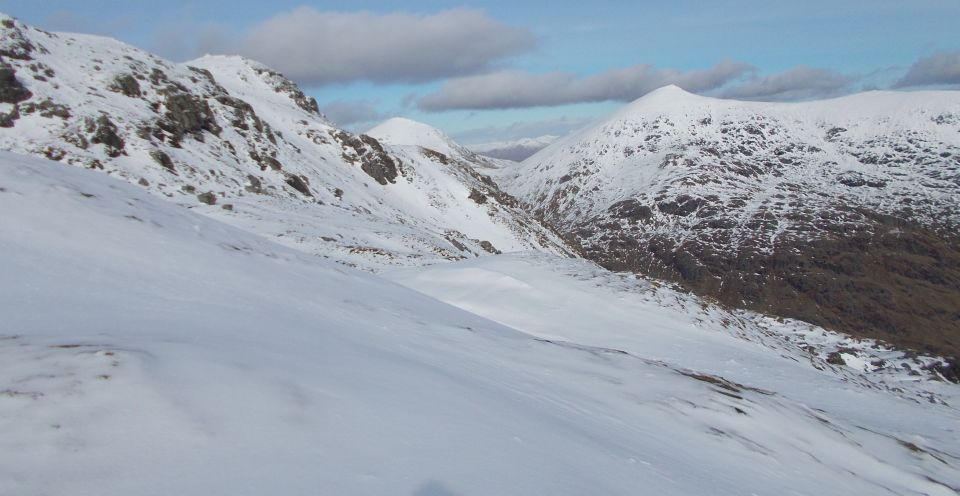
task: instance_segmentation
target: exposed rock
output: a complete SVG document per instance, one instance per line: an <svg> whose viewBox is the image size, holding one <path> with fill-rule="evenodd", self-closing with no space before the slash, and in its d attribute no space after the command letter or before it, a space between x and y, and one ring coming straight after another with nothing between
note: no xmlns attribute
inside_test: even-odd
<svg viewBox="0 0 960 496"><path fill-rule="evenodd" d="M291 174L287 176L285 182L290 186L301 193L306 196L312 197L313 195L309 189L308 180L304 176Z"/></svg>
<svg viewBox="0 0 960 496"><path fill-rule="evenodd" d="M21 109L24 114L39 113L40 117L51 118L56 117L67 121L71 116L69 108L64 105L58 104L47 98L38 103L30 101L22 104Z"/></svg>
<svg viewBox="0 0 960 496"><path fill-rule="evenodd" d="M124 153L125 142L117 133L117 127L109 118L106 114L101 114L96 120L93 135L90 141L95 144L103 144L109 157L117 157Z"/></svg>
<svg viewBox="0 0 960 496"><path fill-rule="evenodd" d="M132 74L122 74L115 77L111 84L106 88L109 90L120 93L128 97L134 98L138 98L142 96L141 88L137 79Z"/></svg>
<svg viewBox="0 0 960 496"><path fill-rule="evenodd" d="M444 154L428 148L420 147L420 151L426 156L432 160L444 165L449 165L451 162L450 158Z"/></svg>
<svg viewBox="0 0 960 496"><path fill-rule="evenodd" d="M177 174L176 168L173 162L170 157L166 153L158 149L154 149L149 152L151 158L160 165L172 173Z"/></svg>
<svg viewBox="0 0 960 496"><path fill-rule="evenodd" d="M245 190L252 193L261 194L262 192L262 184L261 180L257 177L252 175L247 175L248 184L245 186Z"/></svg>
<svg viewBox="0 0 960 496"><path fill-rule="evenodd" d="M0 28L0 35L2 35L2 40L0 40L0 56L14 59L27 61L32 60L31 54L35 49L34 45L26 38L17 23L11 21L9 22L4 22L2 28Z"/></svg>
<svg viewBox="0 0 960 496"><path fill-rule="evenodd" d="M307 96L292 82L285 78L282 74L264 67L256 68L257 74L270 76L267 80L273 85L274 91L287 94L296 105L309 113L319 116L321 116L318 105L315 99Z"/></svg>
<svg viewBox="0 0 960 496"><path fill-rule="evenodd" d="M20 118L19 106L14 105L13 109L9 113L0 112L0 128L10 128L14 126L16 120Z"/></svg>
<svg viewBox="0 0 960 496"><path fill-rule="evenodd" d="M834 351L827 354L826 362L833 365L838 365L845 366L846 363L839 351Z"/></svg>
<svg viewBox="0 0 960 496"><path fill-rule="evenodd" d="M631 199L621 201L610 206L608 210L614 218L627 219L634 221L651 219L653 212L649 206L641 204L638 200Z"/></svg>
<svg viewBox="0 0 960 496"><path fill-rule="evenodd" d="M0 103L5 103L14 104L28 100L32 97L32 93L22 85L16 76L16 70L7 64L0 62Z"/></svg>
<svg viewBox="0 0 960 496"><path fill-rule="evenodd" d="M177 140L185 134L197 134L203 131L207 131L218 136L222 130L217 123L209 106L206 102L192 95L185 93L175 93L167 96L164 102L166 109L165 119L161 120L158 125L175 136Z"/></svg>
<svg viewBox="0 0 960 496"><path fill-rule="evenodd" d="M501 251L498 250L488 241L485 240L480 242L480 247L489 253L494 254L501 254Z"/></svg>
<svg viewBox="0 0 960 496"><path fill-rule="evenodd" d="M394 183L398 175L398 168L396 163L390 155L385 152L381 144L375 139L366 135L355 136L343 131L335 131L330 134L343 148L345 152L343 156L345 160L355 163L359 162L363 171L379 183L383 185Z"/></svg>
<svg viewBox="0 0 960 496"><path fill-rule="evenodd" d="M471 188L468 198L481 205L487 203L487 196L477 189L475 188Z"/></svg>
<svg viewBox="0 0 960 496"><path fill-rule="evenodd" d="M210 205L215 205L217 202L217 197L215 193L211 192L207 192L197 195L197 199L202 203Z"/></svg>

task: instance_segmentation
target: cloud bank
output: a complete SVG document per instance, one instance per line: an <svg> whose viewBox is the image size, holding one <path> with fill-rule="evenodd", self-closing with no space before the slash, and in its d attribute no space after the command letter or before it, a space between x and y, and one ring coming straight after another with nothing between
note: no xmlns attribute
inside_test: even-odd
<svg viewBox="0 0 960 496"><path fill-rule="evenodd" d="M320 110L333 122L342 126L384 120L389 116L380 112L376 103L369 101L348 101L338 100L323 105Z"/></svg>
<svg viewBox="0 0 960 496"><path fill-rule="evenodd" d="M253 28L241 41L243 55L265 63L303 85L320 85L364 80L376 83L418 83L471 74L490 69L499 60L529 51L535 46L535 39L528 30L505 25L477 10L457 9L430 15L418 15L403 13L379 14L368 12L344 13L319 11L310 7L300 7L288 13L280 14Z"/></svg>
<svg viewBox="0 0 960 496"><path fill-rule="evenodd" d="M501 109L559 105L575 103L610 101L631 101L652 90L668 84L674 84L689 91L700 92L718 88L755 70L750 64L733 61L723 61L707 69L687 71L671 69L661 69L645 64L612 70L595 76L581 77L571 73L559 72L536 74L520 71L502 71L454 79L445 82L438 91L420 98L417 102L418 108L428 111L439 111L461 109Z"/></svg>
<svg viewBox="0 0 960 496"><path fill-rule="evenodd" d="M960 51L953 51L949 52L942 52L926 57L917 60L903 77L894 84L894 88L900 88L917 86L950 85L960 84Z"/></svg>
<svg viewBox="0 0 960 496"><path fill-rule="evenodd" d="M755 67L746 63L727 60L706 69L685 71L655 68L649 65L637 65L582 78L570 73L560 72L537 74L519 71L503 71L454 79L445 82L438 90L419 99L416 105L422 110L427 111L508 109L608 101L630 102L663 85L674 84L690 92L716 94L724 98L751 100L798 100L834 96L849 90L858 77L819 68L800 66L772 75L758 78Z"/></svg>
<svg viewBox="0 0 960 496"><path fill-rule="evenodd" d="M829 70L805 66L799 66L780 73L761 78L757 78L729 88L721 92L720 96L724 98L769 101L780 100L798 100L831 96L838 94L849 87L858 78Z"/></svg>

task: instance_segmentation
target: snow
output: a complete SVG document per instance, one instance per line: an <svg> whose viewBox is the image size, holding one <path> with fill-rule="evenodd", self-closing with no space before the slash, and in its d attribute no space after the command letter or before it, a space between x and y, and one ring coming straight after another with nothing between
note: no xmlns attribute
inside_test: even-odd
<svg viewBox="0 0 960 496"><path fill-rule="evenodd" d="M444 496L478 494L809 494L955 494L960 486L957 388L929 377L924 369L938 358L905 354L798 322L720 308L655 281L611 273L569 255L561 240L486 182L481 174L511 177L505 163L476 156L434 128L408 120L392 120L370 131L402 168L395 184L380 185L361 169L326 118L303 107L282 76L241 57L210 56L177 65L104 37L43 32L17 24L36 47L33 61L9 60L37 102L47 98L70 109L69 119L24 113L13 128L0 129L0 147L36 157L64 152L62 164L0 151L0 388L0 492L21 495L328 494ZM878 133L857 122L886 111L883 132L920 124L927 133L947 132L927 123L954 105L940 94L870 94L819 105L741 104L805 122L788 130L818 134L839 114L850 115L849 136ZM175 83L208 102L222 133L185 136L179 147L137 133L164 113L162 85ZM743 118L744 108L666 88L627 109L624 117L650 123L644 107L699 120L704 109ZM109 114L126 143L125 154L110 158L101 144L67 142L102 112ZM575 152L595 151L618 200L637 185L612 157L620 144L596 141ZM132 98L102 89L121 73L140 73L143 99ZM242 99L257 114L234 126L235 112L224 97ZM154 149L168 152L178 168L175 176L149 158ZM288 174L308 179L312 198L287 186ZM278 159L281 170L264 168L250 157L251 150ZM581 136L550 146L544 154L567 154ZM481 240L512 254L482 257ZM153 69L164 71L170 83L147 84ZM214 191L217 205L200 204L196 193ZM400 265L381 278L341 264L379 271ZM29 77L46 67L57 75L46 80ZM263 192L250 192L250 175L262 180ZM476 188L488 199L482 204L468 198ZM826 362L836 351L848 366Z"/></svg>
<svg viewBox="0 0 960 496"><path fill-rule="evenodd" d="M406 118L394 117L368 130L367 134L385 143L396 145L421 146L436 151L448 156L454 156L463 155L466 150L437 128Z"/></svg>
<svg viewBox="0 0 960 496"><path fill-rule="evenodd" d="M475 311L518 326L511 329L373 276L317 259L188 211L100 173L6 153L0 154L0 209L14 214L0 217L0 310L6 321L0 342L0 486L12 494L499 494L636 494L637 487L656 494L954 494L959 484L955 408L942 404L922 403L800 364L782 373L798 381L781 394L762 391L779 362L760 345L685 326L669 306L659 310L613 287L581 263L550 258L490 257L488 263L442 265L401 279L435 281L428 285L461 305L472 299ZM672 363L670 336L692 351L690 363ZM733 371L744 387L703 374ZM597 346L617 336L622 350ZM609 325L631 323L634 337ZM616 296L629 301L618 313L611 304ZM951 401L952 390L925 383ZM766 357L753 366L732 363ZM553 341L536 338L546 328Z"/></svg>
<svg viewBox="0 0 960 496"><path fill-rule="evenodd" d="M419 151L386 145L383 153L399 164L395 184L380 184L364 171L356 150L342 141L351 138L309 107L300 91L281 75L256 62L237 56L206 56L178 65L112 39L95 36L44 32L15 21L13 27L1 26L4 42L20 35L34 46L30 60L9 59L18 80L35 95L26 103L37 104L48 100L70 112L65 118L24 111L11 128L0 128L0 149L42 157L57 157L66 164L98 169L217 219L309 253L373 271L392 266L437 263L445 260L488 255L481 242L488 241L499 251L539 249L564 253L564 242L521 209L502 205L493 197L482 207L468 197L472 188L488 188L464 170L488 165L465 151L457 167L441 167ZM176 145L164 131L169 92L186 94L209 106L212 120L221 130L186 133ZM91 127L102 114L108 115L125 145L116 157L95 140ZM132 97L110 89L116 77L127 75L138 81L142 96ZM176 171L165 170L152 155L160 151L170 157ZM290 177L298 177L309 186L310 196L291 188ZM198 201L197 194L213 192L217 205L209 206ZM251 190L253 179L260 183L260 190Z"/></svg>
<svg viewBox="0 0 960 496"><path fill-rule="evenodd" d="M566 228L579 220L607 215L607 208L622 200L635 199L653 206L665 197L707 198L742 230L752 216L768 212L784 222L779 233L806 236L801 224L787 219L806 210L834 210L836 204L853 204L880 213L898 215L906 208L916 220L928 223L960 219L956 201L960 150L956 143L960 112L960 91L868 92L827 100L793 103L750 102L697 96L672 85L650 92L584 130L559 139L520 164L515 164L499 174L506 190L532 205L556 205L546 216ZM653 210L654 222L679 239L696 236L711 237L713 229L693 229L699 217L680 219ZM837 180L851 171L877 182L878 186L851 187ZM758 170L736 170L738 164L754 165Z"/></svg>

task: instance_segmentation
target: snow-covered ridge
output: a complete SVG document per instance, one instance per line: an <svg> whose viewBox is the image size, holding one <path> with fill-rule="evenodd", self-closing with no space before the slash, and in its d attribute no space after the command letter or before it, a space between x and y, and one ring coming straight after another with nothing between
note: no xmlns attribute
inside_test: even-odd
<svg viewBox="0 0 960 496"><path fill-rule="evenodd" d="M0 309L5 323L0 335L0 487L15 494L314 494L318 488L337 494L636 494L638 487L663 495L790 493L841 495L872 493L950 495L960 486L956 433L955 389L939 383L920 384L942 393L947 402L920 402L800 364L770 369L766 365L786 358L718 331L685 326L681 338L712 336L697 349L715 348L710 362L738 377L647 357L646 352L536 337L457 309L374 276L326 262L186 210L104 174L0 152L0 210L17 214L0 216ZM569 294L568 309L547 319L564 318L579 305L602 299L607 311L621 288L605 285L598 289L583 264L553 266L555 259L490 258L494 265L448 266L423 273L450 291L445 296L466 302L479 283L503 297L549 305L517 285L582 277L576 284L540 285L539 290ZM557 332L576 331L596 342L617 336L599 327L593 336L555 319ZM637 327L672 319L668 312L629 321ZM657 351L670 341L670 328L651 333ZM724 361L753 355L767 357L756 365ZM760 382L788 384L782 392L757 387ZM529 309L499 319L524 319ZM622 293L631 313L637 299ZM623 325L620 313L605 316Z"/></svg>
<svg viewBox="0 0 960 496"><path fill-rule="evenodd" d="M496 251L537 250L567 253L563 240L522 210L500 202L504 196L494 184L441 166L433 159L336 128L318 111L316 102L277 72L243 57L209 56L177 65L115 40L95 36L47 33L3 15L0 51L6 73L0 99L0 148L101 170L215 217L316 254L370 269L394 265L418 264L485 255ZM458 171L485 166L458 159Z"/></svg>

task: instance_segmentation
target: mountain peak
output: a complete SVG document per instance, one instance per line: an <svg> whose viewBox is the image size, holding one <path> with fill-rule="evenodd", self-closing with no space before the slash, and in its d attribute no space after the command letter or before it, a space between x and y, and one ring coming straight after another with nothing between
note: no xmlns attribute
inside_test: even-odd
<svg viewBox="0 0 960 496"><path fill-rule="evenodd" d="M401 146L419 146L431 149L444 154L449 155L458 153L462 147L440 130L430 125L403 117L395 117L385 121L365 133L385 143Z"/></svg>
<svg viewBox="0 0 960 496"><path fill-rule="evenodd" d="M674 84L669 84L658 88L646 94L644 97L654 98L667 97L673 97L694 96L694 94L685 90L682 88Z"/></svg>
<svg viewBox="0 0 960 496"><path fill-rule="evenodd" d="M626 107L631 107L635 104L642 104L646 105L655 104L674 105L678 103L685 102L701 101L706 98L690 92L674 84L670 84L653 90L639 98Z"/></svg>

